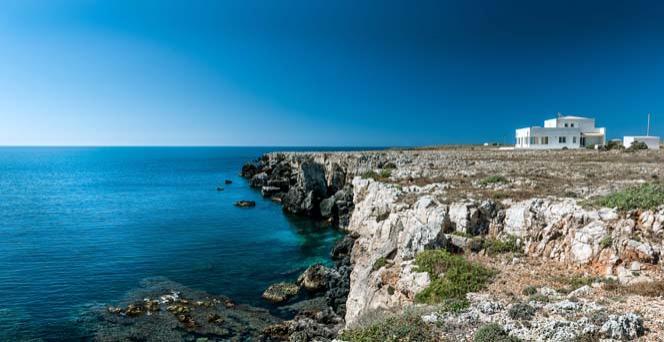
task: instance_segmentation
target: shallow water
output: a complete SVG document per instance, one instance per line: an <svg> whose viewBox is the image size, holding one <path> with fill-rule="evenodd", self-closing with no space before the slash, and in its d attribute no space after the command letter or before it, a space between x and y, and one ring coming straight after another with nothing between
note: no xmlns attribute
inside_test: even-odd
<svg viewBox="0 0 664 342"><path fill-rule="evenodd" d="M92 306L116 302L147 277L164 277L194 289L227 296L238 302L261 306L260 294L270 283L293 278L308 265L318 262L327 262L331 246L342 234L329 226L317 224L307 219L285 216L279 205L263 198L237 175L242 164L274 149L266 148L0 148L0 340L31 339L63 339L75 336L75 320ZM242 199L256 200L257 207L246 209L233 207L233 202ZM225 179L233 180L233 185L223 185ZM224 191L216 191L217 186L225 187Z"/></svg>

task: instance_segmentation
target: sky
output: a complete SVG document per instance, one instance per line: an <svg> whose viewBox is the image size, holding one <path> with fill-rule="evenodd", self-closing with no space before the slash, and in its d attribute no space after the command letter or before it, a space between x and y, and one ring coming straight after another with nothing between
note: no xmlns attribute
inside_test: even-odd
<svg viewBox="0 0 664 342"><path fill-rule="evenodd" d="M334 0L152 1L0 0L0 145L188 145L323 146L400 146L496 142L513 143L515 128L544 124L543 120L560 113L596 117L597 125L607 127L608 138L645 134L647 113L652 112L652 134L664 134L664 1L492 1L462 0L456 1Z"/></svg>

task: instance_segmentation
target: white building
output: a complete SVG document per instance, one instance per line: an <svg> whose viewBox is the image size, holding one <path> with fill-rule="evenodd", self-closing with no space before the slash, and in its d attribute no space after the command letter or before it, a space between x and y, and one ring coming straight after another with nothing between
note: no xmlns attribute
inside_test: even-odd
<svg viewBox="0 0 664 342"><path fill-rule="evenodd" d="M653 149L658 150L660 147L660 137L656 136L624 136L623 142L624 148L629 148L635 142L641 142L645 143L648 147L648 149Z"/></svg>
<svg viewBox="0 0 664 342"><path fill-rule="evenodd" d="M520 149L555 149L570 148L568 149L583 148L589 146L604 145L606 137L606 128L595 128L595 119L575 116L559 116L557 118L546 120L543 127L536 126L518 129L516 131L516 141L515 148Z"/></svg>

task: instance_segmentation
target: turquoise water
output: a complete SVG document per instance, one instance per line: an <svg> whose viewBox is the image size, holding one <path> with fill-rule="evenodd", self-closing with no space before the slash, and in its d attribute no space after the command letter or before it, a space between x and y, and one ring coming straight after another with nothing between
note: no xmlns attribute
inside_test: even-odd
<svg viewBox="0 0 664 342"><path fill-rule="evenodd" d="M260 293L271 283L294 277L307 266L316 262L327 262L331 247L341 234L333 228L304 219L284 215L279 205L263 198L237 175L242 164L274 149L263 148L0 148L0 340L41 338L63 339L75 336L72 328L80 315L91 307L116 301L147 277L164 277L195 289L228 296L238 302L261 306ZM234 207L233 202L242 199L257 200L257 207L248 209ZM225 179L233 180L233 185L223 185ZM224 191L216 191L217 186L225 187Z"/></svg>

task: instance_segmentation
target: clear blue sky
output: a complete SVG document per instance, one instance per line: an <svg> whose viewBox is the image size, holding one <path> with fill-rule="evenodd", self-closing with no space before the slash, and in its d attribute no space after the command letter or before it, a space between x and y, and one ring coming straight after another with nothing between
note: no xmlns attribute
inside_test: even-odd
<svg viewBox="0 0 664 342"><path fill-rule="evenodd" d="M664 1L393 1L389 0L281 1L252 0L232 1L58 1L7 0L0 2L0 145L358 145L373 146L512 141L515 127L537 125L557 112L597 117L598 124L608 127L609 137L644 133L647 112L652 112L654 133L664 135Z"/></svg>

